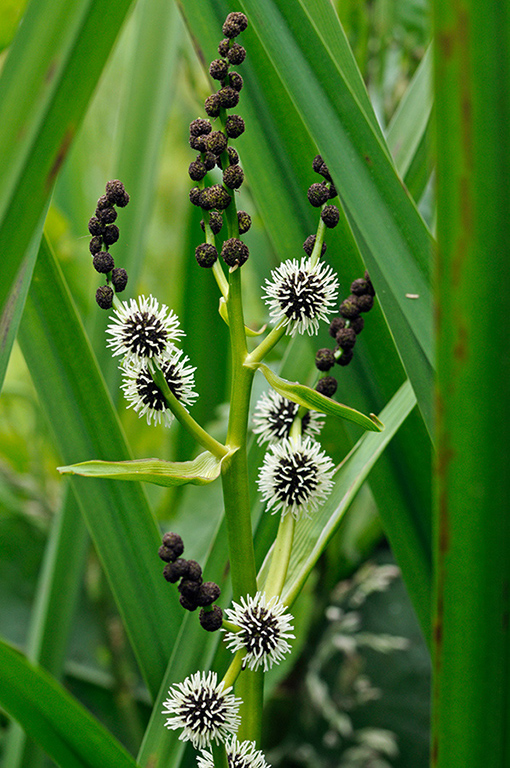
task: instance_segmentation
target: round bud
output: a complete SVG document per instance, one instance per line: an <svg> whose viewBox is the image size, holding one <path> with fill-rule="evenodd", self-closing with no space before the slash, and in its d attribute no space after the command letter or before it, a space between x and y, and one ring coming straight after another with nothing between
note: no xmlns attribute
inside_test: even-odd
<svg viewBox="0 0 510 768"><path fill-rule="evenodd" d="M180 579L186 576L187 572L187 560L181 558L177 558L174 562L169 562L165 567L163 571L163 575L166 580L171 583L176 583Z"/></svg>
<svg viewBox="0 0 510 768"><path fill-rule="evenodd" d="M207 135L212 131L212 126L209 120L202 118L198 118L191 122L189 127L190 129L190 134L194 136Z"/></svg>
<svg viewBox="0 0 510 768"><path fill-rule="evenodd" d="M239 156L237 152L234 148L229 146L228 148L227 146L227 151L229 159L229 164L232 165L237 165L239 162Z"/></svg>
<svg viewBox="0 0 510 768"><path fill-rule="evenodd" d="M243 86L244 82L242 76L236 72L230 72L227 78L227 84L228 84L237 91L240 92Z"/></svg>
<svg viewBox="0 0 510 768"><path fill-rule="evenodd" d="M111 309L113 302L114 293L111 287L105 285L98 288L95 295L96 301L99 307L103 309Z"/></svg>
<svg viewBox="0 0 510 768"><path fill-rule="evenodd" d="M316 235L309 235L303 244L303 248L307 254L307 255L311 256L315 243L316 239ZM326 244L323 242L321 250L321 256L324 256L326 249Z"/></svg>
<svg viewBox="0 0 510 768"><path fill-rule="evenodd" d="M371 281L370 278L368 271L365 271L365 273L364 277L368 284L369 290L370 295L375 296L376 294L375 290Z"/></svg>
<svg viewBox="0 0 510 768"><path fill-rule="evenodd" d="M105 245L109 246L113 244L118 241L119 237L119 228L114 224L109 224L105 229L103 233L103 240Z"/></svg>
<svg viewBox="0 0 510 768"><path fill-rule="evenodd" d="M100 220L95 216L90 218L88 225L88 229L91 235L96 236L102 235L103 231L103 226Z"/></svg>
<svg viewBox="0 0 510 768"><path fill-rule="evenodd" d="M221 256L227 265L231 267L238 265L241 266L245 263L249 256L249 251L248 246L239 239L235 238L230 238L225 241L221 252Z"/></svg>
<svg viewBox="0 0 510 768"><path fill-rule="evenodd" d="M112 180L107 182L105 190L106 196L111 203L120 207L124 207L129 201L129 196L126 191L123 184L120 180Z"/></svg>
<svg viewBox="0 0 510 768"><path fill-rule="evenodd" d="M369 293L368 286L368 282L364 278L360 278L355 280L351 284L350 289L352 294L359 296Z"/></svg>
<svg viewBox="0 0 510 768"><path fill-rule="evenodd" d="M356 342L356 334L354 330L350 327L348 328L344 328L339 330L336 336L337 345L345 351L348 350L352 350Z"/></svg>
<svg viewBox="0 0 510 768"><path fill-rule="evenodd" d="M128 280L128 276L127 271L123 268L113 268L111 276L111 281L116 293L120 293L126 288Z"/></svg>
<svg viewBox="0 0 510 768"><path fill-rule="evenodd" d="M329 191L325 183L314 183L309 187L307 195L308 195L308 199L312 206L317 207L321 207L328 199Z"/></svg>
<svg viewBox="0 0 510 768"><path fill-rule="evenodd" d="M91 238L91 240L89 246L90 253L93 255L101 251L102 245L102 237L100 236L95 236Z"/></svg>
<svg viewBox="0 0 510 768"><path fill-rule="evenodd" d="M195 252L195 257L200 267L207 268L211 268L217 260L218 256L217 250L212 244L203 243L196 247Z"/></svg>
<svg viewBox="0 0 510 768"><path fill-rule="evenodd" d="M244 234L250 229L251 225L251 218L247 212L240 210L237 214L238 218L238 222L239 234Z"/></svg>
<svg viewBox="0 0 510 768"><path fill-rule="evenodd" d="M230 189L239 189L244 181L244 174L243 170L240 165L233 165L226 168L223 173L223 181L224 185Z"/></svg>
<svg viewBox="0 0 510 768"><path fill-rule="evenodd" d="M333 228L337 226L340 217L339 210L335 205L326 205L321 212L321 218L325 225L329 228Z"/></svg>
<svg viewBox="0 0 510 768"><path fill-rule="evenodd" d="M219 116L221 108L220 100L216 92L207 97L204 103L204 108L206 113L211 117L215 117Z"/></svg>
<svg viewBox="0 0 510 768"><path fill-rule="evenodd" d="M248 20L245 14L241 12L230 12L227 16L222 28L224 36L231 38L236 36L245 30L248 25ZM228 34L235 28L236 30L234 34Z"/></svg>
<svg viewBox="0 0 510 768"><path fill-rule="evenodd" d="M222 57L226 57L227 54L230 46L230 41L227 37L226 39L221 40L218 46L218 52Z"/></svg>
<svg viewBox="0 0 510 768"><path fill-rule="evenodd" d="M363 330L364 326L364 321L363 317L360 316L351 320L350 321L350 328L352 328L356 334L357 336Z"/></svg>
<svg viewBox="0 0 510 768"><path fill-rule="evenodd" d="M358 302L358 297L351 294L349 297L342 302L339 309L342 316L349 319L354 318L358 316L360 312Z"/></svg>
<svg viewBox="0 0 510 768"><path fill-rule="evenodd" d="M163 561L167 562L173 562L174 559L173 552L170 548L161 545L158 551L158 555Z"/></svg>
<svg viewBox="0 0 510 768"><path fill-rule="evenodd" d="M227 52L227 57L230 63L231 64L236 65L240 64L244 61L246 56L246 52L245 48L238 43L234 42Z"/></svg>
<svg viewBox="0 0 510 768"><path fill-rule="evenodd" d="M342 350L342 354L336 360L337 364L343 367L347 366L351 361L353 357L353 350ZM335 351L342 349L338 347Z"/></svg>
<svg viewBox="0 0 510 768"><path fill-rule="evenodd" d="M97 272L104 274L111 272L114 267L114 260L110 253L101 251L95 254L93 258L93 265Z"/></svg>
<svg viewBox="0 0 510 768"><path fill-rule="evenodd" d="M97 209L101 210L107 208L111 208L112 204L106 195L101 195L103 196L100 196L97 202Z"/></svg>
<svg viewBox="0 0 510 768"><path fill-rule="evenodd" d="M245 129L245 123L242 117L238 115L230 115L226 120L225 127L225 131L228 137L234 139L238 137L244 133Z"/></svg>
<svg viewBox="0 0 510 768"><path fill-rule="evenodd" d="M197 581L184 578L180 581L178 586L178 590L180 594L187 598L187 599L196 603L196 597L198 593L201 582L201 580Z"/></svg>
<svg viewBox="0 0 510 768"><path fill-rule="evenodd" d="M101 209L96 207L96 216L104 225L112 223L116 220L118 214L114 207L106 207Z"/></svg>
<svg viewBox="0 0 510 768"><path fill-rule="evenodd" d="M214 235L218 234L221 230L223 225L223 218L222 214L215 212L211 212L209 215L209 226ZM201 220L200 225L203 231L205 232L205 225L204 220Z"/></svg>
<svg viewBox="0 0 510 768"><path fill-rule="evenodd" d="M193 187L189 193L189 198L191 203L199 207L201 206L201 200L202 190L198 187Z"/></svg>
<svg viewBox="0 0 510 768"><path fill-rule="evenodd" d="M328 166L323 162L319 170L319 174L323 176L326 180L331 182L332 180L329 171Z"/></svg>
<svg viewBox="0 0 510 768"><path fill-rule="evenodd" d="M189 143L191 148L200 152L205 152L205 143L206 135L197 135L199 136L190 135L189 139Z"/></svg>
<svg viewBox="0 0 510 768"><path fill-rule="evenodd" d="M335 339L337 334L340 329L345 328L346 320L342 317L335 317L331 322L329 328L329 334Z"/></svg>
<svg viewBox="0 0 510 768"><path fill-rule="evenodd" d="M220 155L226 149L227 145L227 138L223 132L219 131L213 131L206 137L205 142L205 146L206 150L215 154L216 155Z"/></svg>
<svg viewBox="0 0 510 768"><path fill-rule="evenodd" d="M205 607L210 605L218 599L221 593L220 587L215 582L206 582L201 585L195 600L199 606Z"/></svg>
<svg viewBox="0 0 510 768"><path fill-rule="evenodd" d="M320 174L320 170L322 165L323 165L323 160L321 155L316 155L313 160L312 165L313 171L319 174Z"/></svg>
<svg viewBox="0 0 510 768"><path fill-rule="evenodd" d="M221 80L225 79L228 73L229 65L224 59L216 59L211 62L209 69L209 72L212 78L217 80Z"/></svg>
<svg viewBox="0 0 510 768"><path fill-rule="evenodd" d="M195 611L198 607L196 603L193 599L190 599L183 595L180 595L179 600L180 603L183 608L191 612Z"/></svg>
<svg viewBox="0 0 510 768"><path fill-rule="evenodd" d="M217 184L210 187L207 190L203 190L202 197L204 199L204 193L207 192L206 200L208 205L210 206L209 210L212 209L223 210L227 208L231 201L231 197L222 185ZM206 207L202 201L202 207Z"/></svg>
<svg viewBox="0 0 510 768"><path fill-rule="evenodd" d="M215 166L217 161L217 157L213 152L204 152L202 160L205 166L207 171L212 170Z"/></svg>
<svg viewBox="0 0 510 768"><path fill-rule="evenodd" d="M370 311L373 307L374 301L374 297L368 294L366 294L357 297L357 301L359 309L359 311L364 313Z"/></svg>
<svg viewBox="0 0 510 768"><path fill-rule="evenodd" d="M220 89L217 93L220 103L221 107L225 109L231 109L237 106L239 99L239 92L230 86L227 86Z"/></svg>
<svg viewBox="0 0 510 768"><path fill-rule="evenodd" d="M172 559L175 560L183 554L184 550L184 546L183 541L180 535L176 533L172 532L168 532L163 535L162 540L162 545L173 550L175 557Z"/></svg>
<svg viewBox="0 0 510 768"><path fill-rule="evenodd" d="M336 391L337 387L337 382L335 378L331 376L327 376L320 379L317 383L316 387L316 391L328 397L332 397Z"/></svg>
<svg viewBox="0 0 510 768"><path fill-rule="evenodd" d="M315 365L318 370L323 371L327 371L334 366L335 362L334 354L330 349L326 348L322 348L317 351L315 361Z"/></svg>
<svg viewBox="0 0 510 768"><path fill-rule="evenodd" d="M188 573L187 578L191 581L196 581L202 583L202 569L198 562L194 560L188 560Z"/></svg>
<svg viewBox="0 0 510 768"><path fill-rule="evenodd" d="M188 171L189 175L192 180L197 181L203 179L207 172L207 169L204 163L200 160L194 160L189 166Z"/></svg>
<svg viewBox="0 0 510 768"><path fill-rule="evenodd" d="M203 608L200 612L199 620L203 629L211 632L216 631L221 628L222 624L223 614L221 608L218 606L214 606L212 610L207 611Z"/></svg>

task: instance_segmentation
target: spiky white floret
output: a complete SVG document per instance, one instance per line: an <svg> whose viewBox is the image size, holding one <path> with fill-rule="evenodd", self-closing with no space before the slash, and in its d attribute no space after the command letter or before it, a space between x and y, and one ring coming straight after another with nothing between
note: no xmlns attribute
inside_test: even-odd
<svg viewBox="0 0 510 768"><path fill-rule="evenodd" d="M174 347L174 342L185 333L179 327L179 320L176 314L165 305L160 306L157 300L151 295L147 298L142 295L137 300L123 301L120 307L114 310L115 320L107 327L106 331L111 337L106 343L112 350L113 356L122 355L127 359L132 360L145 361L152 358L164 358L168 356Z"/></svg>

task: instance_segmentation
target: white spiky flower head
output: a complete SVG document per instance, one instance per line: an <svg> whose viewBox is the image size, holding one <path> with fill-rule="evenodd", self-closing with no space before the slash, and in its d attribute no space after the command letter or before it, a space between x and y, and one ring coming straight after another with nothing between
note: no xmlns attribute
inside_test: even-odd
<svg viewBox="0 0 510 768"><path fill-rule="evenodd" d="M299 405L289 400L271 388L268 393L263 393L256 404L253 419L253 432L258 435L257 441L260 446L265 442L272 444L289 437L291 428L299 409ZM302 420L302 435L317 436L324 425L324 417L316 411L308 411Z"/></svg>
<svg viewBox="0 0 510 768"><path fill-rule="evenodd" d="M123 375L121 387L128 402L128 408L133 407L140 417L147 416L148 425L154 418L154 424L162 423L169 428L175 417L168 407L162 392L153 379L150 372L148 363L125 358L120 367ZM181 350L174 347L168 359L159 361L159 366L171 391L184 407L192 405L199 394L194 389L194 372L196 368L188 365L189 359Z"/></svg>
<svg viewBox="0 0 510 768"><path fill-rule="evenodd" d="M137 300L123 301L120 307L114 310L115 320L107 327L106 331L111 337L106 343L112 350L113 356L122 355L128 360L146 361L153 358L166 358L173 349L173 343L185 333L179 327L179 320L176 314L164 304L160 306L157 300L151 294L148 299L142 295Z"/></svg>
<svg viewBox="0 0 510 768"><path fill-rule="evenodd" d="M267 501L267 510L274 514L280 511L283 516L289 513L297 519L309 517L323 504L333 487L332 479L334 471L334 463L321 449L320 445L308 437L286 439L269 447L259 474L258 483L263 501Z"/></svg>
<svg viewBox="0 0 510 768"><path fill-rule="evenodd" d="M181 683L174 684L169 690L168 697L164 702L162 714L169 715L164 726L172 730L182 728L179 739L183 741L191 741L195 749L204 749L213 741L217 744L223 742L230 736L236 733L240 723L239 708L241 700L230 693L232 687L224 688L223 680L218 684L216 672L198 672L188 677Z"/></svg>
<svg viewBox="0 0 510 768"><path fill-rule="evenodd" d="M272 768L266 761L263 752L256 749L256 745L254 741L247 741L239 742L235 736L225 742L225 746L229 768ZM214 768L213 754L203 751L201 756L197 756L197 768Z"/></svg>
<svg viewBox="0 0 510 768"><path fill-rule="evenodd" d="M271 272L271 281L266 280L264 300L270 309L270 317L275 323L286 320L286 333L292 336L306 332L310 335L318 334L320 320L327 320L336 302L338 290L338 280L331 267L320 261L313 267L310 258L303 257L300 262L296 259L285 261Z"/></svg>
<svg viewBox="0 0 510 768"><path fill-rule="evenodd" d="M243 668L248 667L253 671L263 666L265 672L275 663L279 663L291 649L288 639L294 638L292 621L293 617L277 595L267 600L265 593L258 591L254 597L241 598L240 604L233 601L232 609L225 609L225 614L228 620L239 627L240 632L225 630L225 639L227 647L234 653L242 649L246 650L243 662Z"/></svg>

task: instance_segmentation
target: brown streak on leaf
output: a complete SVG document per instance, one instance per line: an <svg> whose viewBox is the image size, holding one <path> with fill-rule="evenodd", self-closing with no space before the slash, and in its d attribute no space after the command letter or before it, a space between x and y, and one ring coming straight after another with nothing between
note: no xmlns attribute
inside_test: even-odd
<svg viewBox="0 0 510 768"><path fill-rule="evenodd" d="M50 63L47 70L45 75L45 79L46 83L50 83L53 78L54 77L57 70L57 62L54 58Z"/></svg>
<svg viewBox="0 0 510 768"><path fill-rule="evenodd" d="M64 135L53 164L46 179L45 189L47 193L50 191L58 174L61 166L64 161L75 133L75 126L69 126Z"/></svg>

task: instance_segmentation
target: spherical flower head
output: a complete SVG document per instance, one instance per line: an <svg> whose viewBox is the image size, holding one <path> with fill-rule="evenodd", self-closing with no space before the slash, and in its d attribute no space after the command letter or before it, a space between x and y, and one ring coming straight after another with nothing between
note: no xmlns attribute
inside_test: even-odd
<svg viewBox="0 0 510 768"><path fill-rule="evenodd" d="M258 435L257 441L260 446L265 442L273 444L289 437L291 428L299 409L299 405L285 398L272 388L268 393L263 393L256 405L253 420L254 427L253 432ZM309 411L302 420L302 435L315 436L319 434L324 424L324 417L316 411Z"/></svg>
<svg viewBox="0 0 510 768"><path fill-rule="evenodd" d="M225 745L228 763L229 768L272 768L266 761L262 751L256 749L255 741L247 741L239 742L235 736L228 739ZM197 757L197 768L214 768L213 754L202 750L202 755Z"/></svg>
<svg viewBox="0 0 510 768"><path fill-rule="evenodd" d="M320 449L320 445L309 437L287 439L270 447L259 473L258 484L263 501L267 501L267 511L272 510L272 515L279 511L283 516L290 513L297 519L309 517L323 504L333 487L332 477L334 472L334 465L330 458Z"/></svg>
<svg viewBox="0 0 510 768"><path fill-rule="evenodd" d="M310 335L318 334L320 320L326 320L336 302L338 287L338 281L331 267L321 262L312 267L311 260L305 257L300 262L295 259L284 262L271 273L271 281L266 280L264 301L270 308L270 316L275 323L285 320L287 326L286 333L292 336L306 332Z"/></svg>
<svg viewBox="0 0 510 768"><path fill-rule="evenodd" d="M196 672L181 683L177 683L169 689L168 698L164 701L162 714L169 715L164 726L173 730L183 728L178 738L182 741L191 741L195 749L204 749L213 741L217 744L225 741L228 736L235 734L240 724L239 707L241 700L230 693L231 687L224 689L224 682L218 683L216 673Z"/></svg>
<svg viewBox="0 0 510 768"><path fill-rule="evenodd" d="M120 367L123 375L122 386L125 397L129 403L128 408L132 407L142 418L146 414L148 425L154 417L154 424L162 423L169 428L174 419L173 413L169 409L162 392L152 378L147 362L125 359ZM170 358L159 362L159 366L171 391L183 406L192 405L198 396L194 389L194 372L196 368L188 365L189 359L180 349L174 348Z"/></svg>
<svg viewBox="0 0 510 768"><path fill-rule="evenodd" d="M138 297L138 301L131 299L129 303L123 300L120 308L113 310L116 317L115 321L107 327L106 332L112 336L106 344L112 349L114 355L124 355L126 360L137 360L142 362L152 358L167 358L174 348L173 343L178 337L185 335L183 331L179 329L179 320L176 314L165 305L160 306L157 300L152 295L147 298L143 296Z"/></svg>
<svg viewBox="0 0 510 768"><path fill-rule="evenodd" d="M249 667L253 671L263 666L265 672L275 663L279 663L292 648L286 640L294 638L292 621L293 617L290 613L286 613L286 607L276 595L267 600L265 593L259 592L253 597L241 598L241 604L233 602L233 608L224 610L228 620L240 627L240 632L226 631L225 638L227 647L234 653L242 649L247 650L243 660L243 668Z"/></svg>

